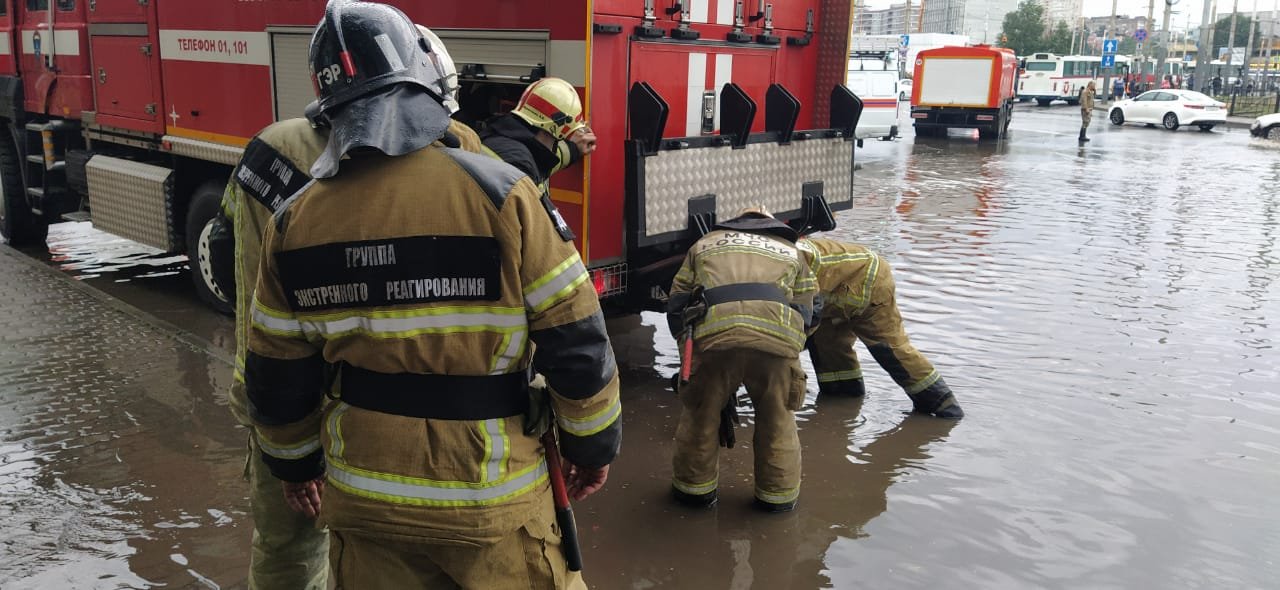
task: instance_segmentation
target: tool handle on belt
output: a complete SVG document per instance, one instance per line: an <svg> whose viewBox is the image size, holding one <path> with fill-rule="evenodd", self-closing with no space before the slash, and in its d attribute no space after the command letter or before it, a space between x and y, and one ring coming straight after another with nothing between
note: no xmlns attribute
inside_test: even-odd
<svg viewBox="0 0 1280 590"><path fill-rule="evenodd" d="M561 530L562 542L569 571L578 572L582 570L582 562L581 551L577 536L576 525L566 488L561 459L555 435L555 428L550 428L542 435L541 440L545 450L550 482L551 482L557 522Z"/></svg>
<svg viewBox="0 0 1280 590"><path fill-rule="evenodd" d="M692 360L694 352L694 343L692 330L688 330L683 340L681 356L680 379L681 384L688 383L691 377L692 365Z"/></svg>

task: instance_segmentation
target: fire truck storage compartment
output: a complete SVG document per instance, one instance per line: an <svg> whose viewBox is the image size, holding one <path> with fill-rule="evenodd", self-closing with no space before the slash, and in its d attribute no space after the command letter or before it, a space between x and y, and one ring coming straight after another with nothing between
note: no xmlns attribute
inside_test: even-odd
<svg viewBox="0 0 1280 590"><path fill-rule="evenodd" d="M310 76L309 55L309 46L314 28L269 29L271 41L271 65L273 80L276 121L303 116L306 105L315 99L315 90Z"/></svg>
<svg viewBox="0 0 1280 590"><path fill-rule="evenodd" d="M576 59L577 69L557 67L555 71L548 72L544 69L548 63L549 33L541 31L436 29L432 29L446 46L462 79L481 80L527 84L544 75L563 77L572 83L580 84L585 56L585 46L580 42L574 45L579 49ZM557 63L565 61L557 58Z"/></svg>
<svg viewBox="0 0 1280 590"><path fill-rule="evenodd" d="M89 8L89 18L91 22L147 22L152 3L145 0L85 0Z"/></svg>
<svg viewBox="0 0 1280 590"><path fill-rule="evenodd" d="M162 131L160 89L158 83L159 56L154 55L154 47L147 36L98 36L94 35L90 40L93 63L93 74L99 122L108 125L153 132ZM115 117L146 123L142 125L110 119Z"/></svg>
<svg viewBox="0 0 1280 590"><path fill-rule="evenodd" d="M173 252L185 249L181 238L171 229L182 224L173 222L177 214L174 204L174 170L167 168L104 155L94 155L86 165L86 169L92 224L95 228L168 252Z"/></svg>

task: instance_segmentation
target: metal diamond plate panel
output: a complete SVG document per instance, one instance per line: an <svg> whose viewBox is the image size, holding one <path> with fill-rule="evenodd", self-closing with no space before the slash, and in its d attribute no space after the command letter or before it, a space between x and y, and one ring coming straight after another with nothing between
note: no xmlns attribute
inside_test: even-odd
<svg viewBox="0 0 1280 590"><path fill-rule="evenodd" d="M243 148L181 137L166 135L162 140L170 145L170 151L177 155L233 166L237 165L243 153Z"/></svg>
<svg viewBox="0 0 1280 590"><path fill-rule="evenodd" d="M840 139L820 139L795 142L789 145L770 143L751 144L739 151L726 147L663 151L645 160L645 236L652 236L686 229L688 225L688 199L706 194L716 194L717 219L727 219L745 207L763 206L774 212L797 210L801 205L802 184L821 180L824 184L824 196L831 205L852 201L852 163L854 143Z"/></svg>
<svg viewBox="0 0 1280 590"><path fill-rule="evenodd" d="M174 232L170 231L172 215L169 205L173 171L167 168L97 154L86 165L92 225L100 230L169 252L182 250Z"/></svg>

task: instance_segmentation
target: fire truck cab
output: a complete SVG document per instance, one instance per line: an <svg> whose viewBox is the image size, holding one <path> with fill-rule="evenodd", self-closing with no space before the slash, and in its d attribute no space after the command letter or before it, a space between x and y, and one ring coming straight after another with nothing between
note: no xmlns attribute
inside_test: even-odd
<svg viewBox="0 0 1280 590"><path fill-rule="evenodd" d="M544 76L560 77L576 85L600 144L594 156L552 178L551 197L572 229L596 289L607 302L632 310L661 299L688 245L716 222L747 206L762 205L802 230L824 230L834 226L833 211L851 207L856 127L862 102L845 87L852 0L804 0L777 4L763 0L477 0L455 3L398 1L388 1L440 35L459 68L462 83L460 119L476 127L512 106L526 85ZM0 127L0 231L12 245L43 243L49 222L89 218L95 227L164 251L188 253L198 293L226 311L228 295L217 290L208 263L208 232L231 171L252 135L273 121L299 116L314 97L307 56L311 32L323 13L324 0L0 0Z"/></svg>

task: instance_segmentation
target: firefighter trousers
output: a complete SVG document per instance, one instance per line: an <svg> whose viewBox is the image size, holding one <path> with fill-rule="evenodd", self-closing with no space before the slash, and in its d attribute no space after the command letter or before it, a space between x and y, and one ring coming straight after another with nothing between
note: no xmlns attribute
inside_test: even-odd
<svg viewBox="0 0 1280 590"><path fill-rule="evenodd" d="M755 410L754 453L755 497L763 503L784 505L795 501L798 496L801 474L801 453L794 413L804 402L805 376L797 357L782 357L752 350L705 351L696 357L693 373L688 384L681 387L679 393L682 409L676 432L676 442L673 460L673 487L684 494L702 496L715 492L718 485L719 426L721 409L735 396L739 387L745 385Z"/></svg>
<svg viewBox="0 0 1280 590"><path fill-rule="evenodd" d="M368 535L352 531L333 530L329 555L337 590L471 589L498 590L586 590L581 573L568 572L558 530L555 526L554 507L549 501L543 510L520 528L493 544L487 545L461 541L452 544L428 543L421 540L386 534Z"/></svg>
<svg viewBox="0 0 1280 590"><path fill-rule="evenodd" d="M325 530L316 527L315 521L291 510L285 502L281 481L273 476L263 461L255 436L251 434L249 438L249 456L246 463L246 476L249 482L251 494L250 501L254 526L250 562L249 589L254 590L326 590L328 576L328 536Z"/></svg>
<svg viewBox="0 0 1280 590"><path fill-rule="evenodd" d="M869 303L860 310L844 313L839 310L825 314L809 341L809 353L817 376L820 394L860 395L864 393L863 374L854 345L855 340L861 339L875 360L907 394L919 410L931 412L952 393L934 367L921 352L912 345L905 331L896 299L894 281L886 265L882 265L882 271L877 274Z"/></svg>

